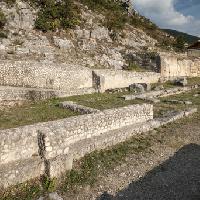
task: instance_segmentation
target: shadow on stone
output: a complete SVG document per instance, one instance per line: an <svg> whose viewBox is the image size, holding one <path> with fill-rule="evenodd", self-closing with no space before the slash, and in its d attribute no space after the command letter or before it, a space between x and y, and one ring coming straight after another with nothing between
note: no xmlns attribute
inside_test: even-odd
<svg viewBox="0 0 200 200"><path fill-rule="evenodd" d="M143 177L137 181L131 183L128 187L121 191L114 197L111 196L107 193L105 193L96 200L199 200L200 198L200 146L195 144L190 144L185 146L175 153L175 155L160 165L149 172Z"/></svg>

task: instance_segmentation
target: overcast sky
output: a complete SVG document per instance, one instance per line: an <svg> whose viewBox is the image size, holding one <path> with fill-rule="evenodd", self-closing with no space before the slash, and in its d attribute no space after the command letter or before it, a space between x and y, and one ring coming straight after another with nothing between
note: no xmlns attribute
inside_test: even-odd
<svg viewBox="0 0 200 200"><path fill-rule="evenodd" d="M168 28L177 30L189 33L195 35L200 36L200 0L133 0L135 8L141 14L149 18L158 25L162 28Z"/></svg>

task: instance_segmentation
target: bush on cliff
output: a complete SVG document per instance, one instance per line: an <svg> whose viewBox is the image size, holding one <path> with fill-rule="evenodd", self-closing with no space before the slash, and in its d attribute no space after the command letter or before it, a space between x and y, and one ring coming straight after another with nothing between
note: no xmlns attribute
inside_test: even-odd
<svg viewBox="0 0 200 200"><path fill-rule="evenodd" d="M81 2L86 5L88 6L88 8L99 13L102 13L105 17L104 25L110 30L118 30L123 29L124 25L128 22L128 17L126 9L122 4L122 3L112 0L100 0L102 1L96 0L82 0Z"/></svg>
<svg viewBox="0 0 200 200"><path fill-rule="evenodd" d="M43 31L49 31L47 30L55 31L56 29L60 29L73 28L78 24L80 19L78 6L76 4L75 5L73 0L65 0L61 1L49 0L35 0L34 3L35 5L39 5L41 8L40 12L38 13L38 17L35 23L35 27Z"/></svg>
<svg viewBox="0 0 200 200"><path fill-rule="evenodd" d="M7 22L6 17L2 11L0 9L0 29L2 29L6 23Z"/></svg>

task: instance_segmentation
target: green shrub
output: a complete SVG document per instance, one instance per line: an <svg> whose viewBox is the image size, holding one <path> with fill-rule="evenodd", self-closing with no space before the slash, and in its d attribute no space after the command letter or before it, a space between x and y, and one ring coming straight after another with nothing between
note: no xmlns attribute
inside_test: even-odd
<svg viewBox="0 0 200 200"><path fill-rule="evenodd" d="M175 49L176 47L178 51L184 51L185 49L185 44L186 42L183 36L178 36L176 39L175 45L174 43Z"/></svg>
<svg viewBox="0 0 200 200"><path fill-rule="evenodd" d="M41 9L38 15L35 25L36 28L41 30L43 31L47 31L49 30L54 31L61 28L65 29L69 28L73 28L78 24L80 19L78 6L74 4L75 3L71 0L65 0L58 2L54 0L46 0L38 1L40 0L35 0L34 4L36 5L40 5Z"/></svg>
<svg viewBox="0 0 200 200"><path fill-rule="evenodd" d="M6 23L7 21L7 20L3 12L2 11L1 9L0 12L0 29L2 29Z"/></svg>
<svg viewBox="0 0 200 200"><path fill-rule="evenodd" d="M13 4L16 3L16 0L1 0L6 3L10 6L11 6L15 5Z"/></svg>
<svg viewBox="0 0 200 200"><path fill-rule="evenodd" d="M81 2L88 6L88 8L99 13L102 13L105 17L104 25L110 30L121 30L128 21L129 20L127 12L125 7L121 3L111 0L82 0Z"/></svg>
<svg viewBox="0 0 200 200"><path fill-rule="evenodd" d="M3 31L0 31L0 38L7 38L7 33Z"/></svg>

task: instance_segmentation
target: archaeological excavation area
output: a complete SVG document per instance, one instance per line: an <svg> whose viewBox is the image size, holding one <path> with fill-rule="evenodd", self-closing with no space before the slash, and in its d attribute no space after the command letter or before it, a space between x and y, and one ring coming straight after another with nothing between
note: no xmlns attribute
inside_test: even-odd
<svg viewBox="0 0 200 200"><path fill-rule="evenodd" d="M189 71L187 67L180 77L169 69L172 61L163 61L161 56L161 72L136 72L104 69L106 70L92 70L88 68L74 69L64 64L59 66L47 64L28 63L23 61L1 63L0 85L0 102L1 106L0 133L0 186L4 188L31 180L41 176L47 176L50 178L59 177L68 170L73 169L73 162L94 151L107 148L127 140L135 135L139 135L177 120L188 116L198 111L198 99L200 94L199 87L200 83L199 72ZM184 99L176 99L182 94L190 94ZM194 63L191 63L190 71L194 68Z"/></svg>

